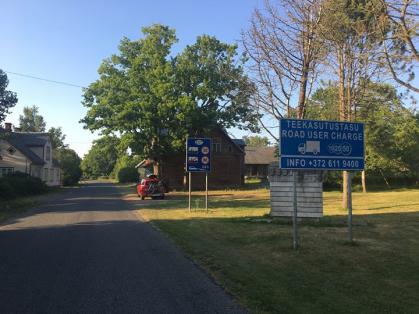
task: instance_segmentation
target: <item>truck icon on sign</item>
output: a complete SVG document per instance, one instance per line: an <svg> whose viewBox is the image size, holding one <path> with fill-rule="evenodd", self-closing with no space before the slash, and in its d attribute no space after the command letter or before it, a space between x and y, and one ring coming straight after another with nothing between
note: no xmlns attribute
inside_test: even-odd
<svg viewBox="0 0 419 314"><path fill-rule="evenodd" d="M316 156L319 152L320 154L320 142L318 141L306 141L306 143L301 143L298 145L298 149L299 153L303 154L303 155L307 153L312 153Z"/></svg>

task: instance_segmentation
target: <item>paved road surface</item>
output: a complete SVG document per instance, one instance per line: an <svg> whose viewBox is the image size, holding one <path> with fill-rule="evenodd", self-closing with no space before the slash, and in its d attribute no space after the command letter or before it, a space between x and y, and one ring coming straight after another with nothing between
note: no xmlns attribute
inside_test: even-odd
<svg viewBox="0 0 419 314"><path fill-rule="evenodd" d="M0 313L238 313L242 311L222 289L214 284L205 274L186 258L164 237L147 224L139 221L131 210L138 201L127 201L122 199L121 190L109 184L91 184L51 198L47 204L23 217L13 220L0 226Z"/></svg>

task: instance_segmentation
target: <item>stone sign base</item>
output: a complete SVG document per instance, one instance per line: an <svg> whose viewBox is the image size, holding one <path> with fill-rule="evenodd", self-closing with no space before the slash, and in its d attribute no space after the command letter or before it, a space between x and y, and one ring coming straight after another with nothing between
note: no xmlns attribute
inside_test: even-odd
<svg viewBox="0 0 419 314"><path fill-rule="evenodd" d="M298 170L297 177L297 204L298 212L297 217L302 218L319 218L323 216L323 185L324 171L316 171ZM270 197L271 203L271 210L270 215L276 217L293 217L293 170L282 170L278 168L278 164L274 163L269 166Z"/></svg>

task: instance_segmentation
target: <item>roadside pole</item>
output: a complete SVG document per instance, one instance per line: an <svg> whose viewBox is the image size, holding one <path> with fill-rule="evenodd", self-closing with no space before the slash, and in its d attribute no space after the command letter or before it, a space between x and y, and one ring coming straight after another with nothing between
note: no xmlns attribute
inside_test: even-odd
<svg viewBox="0 0 419 314"><path fill-rule="evenodd" d="M347 197L348 217L348 230L349 242L351 243L353 242L352 223L352 187L351 189L352 183L352 174L349 170L348 172L347 179Z"/></svg>
<svg viewBox="0 0 419 314"><path fill-rule="evenodd" d="M208 212L208 172L206 172L206 194L205 203L207 214Z"/></svg>
<svg viewBox="0 0 419 314"><path fill-rule="evenodd" d="M189 184L188 207L190 213L191 211L191 177L192 172L196 172L200 173L205 172L205 184L206 188L205 205L207 213L208 211L208 174L211 170L211 138L189 138L188 136L186 143L186 170L189 174Z"/></svg>
<svg viewBox="0 0 419 314"><path fill-rule="evenodd" d="M191 211L191 172L189 172L189 178L188 182L189 186L188 201L189 199L188 205L189 203L188 208L190 213Z"/></svg>
<svg viewBox="0 0 419 314"><path fill-rule="evenodd" d="M278 181L287 181L288 185L287 190L281 189L282 185L271 184L275 193L271 196L271 214L279 216L290 216L290 207L293 206L293 248L297 250L299 246L298 229L298 209L300 212L300 216L316 218L323 215L318 210L323 199L318 193L320 187L311 183L311 174L303 172L309 170L326 170L335 171L342 170L348 173L346 190L347 202L343 206L348 208L348 214L347 221L349 242L353 242L352 190L351 184L353 171L361 171L365 169L365 130L363 122L332 121L283 118L279 119L279 169L291 171L286 173L286 177ZM297 203L297 185L302 187L306 186L310 189L301 189L298 196L303 202ZM289 194L291 185L290 178L292 174L293 195ZM282 196L281 201L276 201L277 195ZM280 173L275 175L280 176L284 174ZM300 174L305 176L300 178Z"/></svg>
<svg viewBox="0 0 419 314"><path fill-rule="evenodd" d="M294 250L297 250L299 245L298 236L298 228L297 223L298 225L297 216L298 211L297 206L297 174L298 170L294 170L293 173L293 246Z"/></svg>

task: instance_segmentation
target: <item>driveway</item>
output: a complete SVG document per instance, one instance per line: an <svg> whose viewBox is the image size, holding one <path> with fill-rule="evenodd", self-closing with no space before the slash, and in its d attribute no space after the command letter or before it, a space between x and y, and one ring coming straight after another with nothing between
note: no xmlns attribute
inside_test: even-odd
<svg viewBox="0 0 419 314"><path fill-rule="evenodd" d="M12 220L0 226L0 313L239 313L244 311L233 302L229 296L188 259L183 256L171 242L146 223L139 221L132 210L142 202L123 200L123 189L108 183L97 183L85 185L55 196L46 204L17 219Z"/></svg>

